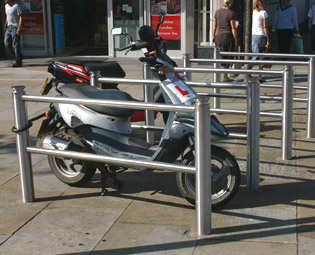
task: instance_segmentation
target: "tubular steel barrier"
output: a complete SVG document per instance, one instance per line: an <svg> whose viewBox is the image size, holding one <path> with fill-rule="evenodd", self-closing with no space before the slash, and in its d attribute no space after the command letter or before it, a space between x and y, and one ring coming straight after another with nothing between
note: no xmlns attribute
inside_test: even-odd
<svg viewBox="0 0 315 255"><path fill-rule="evenodd" d="M283 74L283 96L282 113L269 113L265 112L259 114L263 116L278 117L282 117L281 156L283 160L288 160L292 158L292 131L293 127L292 125L293 103L293 70L291 66L286 66L285 70L269 70L271 71L251 70L238 69L228 70L224 69L202 68L175 68L176 71L183 72L206 72L229 73L233 72L237 73L254 74ZM195 86L206 86L209 88L213 87L216 88L237 88L237 86L243 87L239 84L224 83L198 82L187 82L188 85ZM116 82L120 83L137 84L143 84L145 81L138 79L127 79L105 78L100 78L99 82L107 83ZM246 114L246 111L235 110L217 109L211 109L211 112L218 113L229 113ZM155 85L159 84L159 80L146 80L145 84ZM237 135L237 137L245 137L243 136ZM247 108L247 114L249 111ZM248 122L247 125L251 125Z"/></svg>
<svg viewBox="0 0 315 255"><path fill-rule="evenodd" d="M184 59L184 66L190 66L190 62L210 62L215 64L222 63L236 63L267 64L278 64L285 65L283 71L276 71L272 70L268 71L247 69L242 71L244 69L216 69L216 75L222 73L254 74L269 74L282 73L283 78L282 93L282 97L276 97L260 96L260 99L267 100L282 100L282 115L281 113L282 121L282 159L284 160L291 159L292 155L292 125L293 105L293 101L302 102L308 102L307 121L307 138L312 137L312 131L315 127L314 120L315 122L315 102L314 98L315 96L314 85L309 85L308 99L302 98L293 98L293 90L294 86L293 78L294 80L292 65L308 65L312 68L314 68L314 72L310 70L309 71L310 78L308 83L312 83L313 78L312 77L315 71L314 59L315 55L304 55L304 57L310 57L310 62L292 61L287 61L245 60L239 60L207 59L190 59L187 53ZM226 55L237 56L263 56L267 57L280 56L285 57L289 54L278 54L234 53L227 52ZM216 98L225 97L234 97L241 98L245 96L228 94L212 93L214 94L207 94ZM200 72L208 68L195 68L195 72ZM220 105L220 100L216 100L215 105ZM289 55L297 58L302 56L298 55ZM209 72L213 72L213 70L208 67ZM180 68L176 68L177 72L181 70ZM217 59L219 54L214 54ZM299 87L299 89L305 89L305 87ZM215 48L217 52L220 49ZM213 112L216 112L214 108Z"/></svg>
<svg viewBox="0 0 315 255"><path fill-rule="evenodd" d="M34 202L34 186L30 153L33 153L97 161L102 162L126 164L130 166L138 166L161 170L179 171L194 174L196 175L196 231L198 235L208 235L211 231L211 158L210 148L211 146L210 125L210 110L208 98L204 97L197 98L195 106L172 105L151 103L145 103L125 101L107 100L83 99L45 96L25 95L25 86L16 86L12 88L12 93L14 108L14 113L15 127L20 131L16 134L17 138L17 150L21 180L22 198L24 203ZM145 162L141 160L126 159L71 151L63 151L39 148L29 146L29 132L27 126L28 121L25 101L34 102L59 103L92 105L116 107L120 108L123 106L124 108L154 110L166 111L189 112L194 112L195 116L195 128L196 150L195 167L159 162Z"/></svg>
<svg viewBox="0 0 315 255"><path fill-rule="evenodd" d="M296 61L284 61L289 64L296 65L308 65L308 80L307 113L307 125L306 132L307 138L315 138L315 55L303 54L285 54L253 53L247 53L225 52L221 52L220 55L223 56L233 56L242 57L249 56L247 57L254 56L262 57L285 58L304 59L308 59L308 62ZM272 63L272 61L267 61Z"/></svg>
<svg viewBox="0 0 315 255"><path fill-rule="evenodd" d="M247 120L247 133L250 135L241 135L237 134L236 137L248 137L247 142L247 162L248 182L247 187L253 189L259 188L259 132L253 131L260 126L260 115L266 115L274 117L281 117L282 114L269 113L259 114L259 90L259 84L257 79L253 79L247 84L234 84L224 83L194 82L185 82L189 85L203 86L221 88L226 88L247 89L247 93L251 93L247 95L248 104L247 102L248 107L247 111L235 111L235 113L240 113L245 114L249 113ZM105 78L104 77L99 79L99 82L107 83L111 83L114 81L121 83L136 84L147 84L156 85L160 82L156 80L151 80L127 79ZM211 109L211 112L219 112L221 113L225 111L220 109ZM153 130L160 130L163 128L157 127L152 127L152 131ZM286 150L291 147L284 146L281 150ZM140 127L144 129L146 128L150 129L151 127ZM282 139L290 139L290 137L285 137ZM284 140L291 142L292 138L289 140Z"/></svg>
<svg viewBox="0 0 315 255"><path fill-rule="evenodd" d="M283 75L283 95L282 112L280 116L282 117L282 152L281 152L283 160L288 160L292 158L292 125L293 103L293 70L292 66L287 66L282 70L268 70L270 71L256 70L232 69L231 70L225 69L203 68L175 68L175 71L184 72L197 72L204 73L202 72L212 73L210 72L219 73L230 73L253 74L279 74ZM210 111L219 113L228 112L227 110L221 111L221 109L214 109ZM187 84L193 85L193 82L187 82ZM268 112L263 115L268 116ZM272 116L277 116L276 114Z"/></svg>
<svg viewBox="0 0 315 255"><path fill-rule="evenodd" d="M145 84L143 88L144 90L144 101L147 102L152 102L154 101L153 90L152 86L148 85ZM145 110L145 124L148 125L154 125L154 111ZM146 80L150 79L151 77L151 72L150 67L148 63L144 63L143 66L143 79ZM148 144L153 145L154 143L154 132L147 131L146 134L146 139Z"/></svg>

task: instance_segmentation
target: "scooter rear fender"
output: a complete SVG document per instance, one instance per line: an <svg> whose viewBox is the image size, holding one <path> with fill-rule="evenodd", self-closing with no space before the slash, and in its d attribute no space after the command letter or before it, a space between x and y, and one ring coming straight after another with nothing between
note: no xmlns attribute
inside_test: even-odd
<svg viewBox="0 0 315 255"><path fill-rule="evenodd" d="M80 105L66 104L55 104L54 106L58 111L67 125L72 128L76 128L80 126L86 125L90 125L114 132L124 134L131 134L132 132L131 126L130 122L129 117L118 117L102 114L97 113L85 107Z"/></svg>

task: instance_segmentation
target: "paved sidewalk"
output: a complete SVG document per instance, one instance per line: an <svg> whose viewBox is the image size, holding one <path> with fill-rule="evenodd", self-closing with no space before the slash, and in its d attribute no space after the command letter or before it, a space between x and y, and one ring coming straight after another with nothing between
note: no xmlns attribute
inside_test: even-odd
<svg viewBox="0 0 315 255"><path fill-rule="evenodd" d="M109 193L104 197L100 196L100 174L96 173L92 181L80 188L70 187L60 182L51 172L46 157L42 155L32 155L36 202L23 204L21 200L21 192L14 134L10 130L13 125L11 86L25 85L27 94L38 94L46 77L49 58L25 60L23 68L15 69L9 68L11 61L0 61L0 106L2 110L0 114L1 147L0 160L0 255L71 254L79 255L90 254L175 254L186 255L231 254L235 255L246 254L264 255L275 254L295 255L314 254L315 246L315 170L314 165L315 139L306 139L306 103L294 103L292 160L281 161L281 119L261 117L260 176L260 189L249 191L246 187L246 139L230 139L223 141L220 145L226 147L236 158L242 170L242 185L234 199L221 208L214 210L212 214L212 235L199 238L195 236L195 209L179 193L176 186L175 173L154 171L140 172L131 169L119 175L125 186L119 189L110 183ZM217 116L232 132L246 132L246 116L222 115ZM142 78L142 66L134 59L115 59L123 66L128 78ZM222 99L222 108L239 109L246 109L246 103L239 99ZM307 67L298 67L295 71L295 85L307 86ZM48 107L41 103L28 103L29 116L34 117ZM142 99L142 87L135 85L125 85L120 87L137 98ZM263 101L260 109L271 111L281 111L281 102ZM193 74L193 81L212 80L212 74ZM280 90L263 88L260 93L275 96L282 94ZM267 84L281 84L281 77L266 77ZM31 141L34 144L39 121L30 129ZM294 97L306 97L307 93L302 90L295 90ZM275 65L272 69L280 69Z"/></svg>

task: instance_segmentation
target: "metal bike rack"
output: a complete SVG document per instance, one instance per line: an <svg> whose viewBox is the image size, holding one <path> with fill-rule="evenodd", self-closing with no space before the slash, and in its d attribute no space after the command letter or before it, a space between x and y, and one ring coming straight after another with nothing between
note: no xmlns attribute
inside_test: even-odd
<svg viewBox="0 0 315 255"><path fill-rule="evenodd" d="M49 155L102 162L123 164L131 166L138 166L160 170L167 170L184 172L196 175L196 231L198 235L208 235L211 231L211 158L210 148L211 146L210 125L210 108L208 98L203 97L197 98L195 106L172 105L162 104L133 102L127 101L106 100L84 99L57 97L26 95L24 86L16 86L12 88L12 94L14 106L14 114L15 126L17 130L17 151L21 180L22 198L24 203L34 202L34 186L30 153ZM28 121L25 101L36 102L75 104L106 106L123 108L154 110L185 112L194 112L195 116L195 128L196 150L195 167L159 162L146 162L139 160L127 159L70 151L63 151L31 147L29 145ZM150 81L148 80L141 80L146 84Z"/></svg>
<svg viewBox="0 0 315 255"><path fill-rule="evenodd" d="M259 187L259 134L255 130L260 126L259 101L259 84L257 79L252 79L247 86L247 84L216 83L202 82L185 82L189 85L196 86L204 86L214 88L224 88L247 89L248 109L247 111L237 111L234 113L241 113L245 114L249 113L248 118L247 124L248 130L247 151L248 149L247 158L247 170L249 178L248 182L247 187L251 189L255 189ZM99 82L107 83L111 83L115 81L122 84L146 84L157 85L161 81L155 80L147 80L145 81L137 79L127 79L105 78L104 77L99 79ZM222 112L222 110L211 109L211 112ZM158 127L141 127L144 129L148 128L154 130ZM279 116L279 114L272 114L272 116ZM286 146L282 149L286 150L288 149ZM203 95L208 95L206 94L200 94Z"/></svg>
<svg viewBox="0 0 315 255"><path fill-rule="evenodd" d="M315 138L315 62L315 55L303 54L277 54L271 53L273 54L267 53L247 53L225 52L220 52L221 56L236 56L240 57L249 56L267 57L278 58L285 58L302 59L306 59L309 61L281 61L287 63L287 65L304 65L308 66L308 75L309 77L308 82L307 117L307 125L306 134L307 138ZM266 63L275 63L278 61L267 61ZM257 63L263 64L263 62L258 61ZM250 63L256 63L256 61ZM235 60L230 61L234 62Z"/></svg>
<svg viewBox="0 0 315 255"><path fill-rule="evenodd" d="M293 70L291 66L287 66L284 70L268 70L270 71L258 70L232 69L230 70L225 69L203 68L192 68L194 67L186 68L175 68L175 71L184 72L195 72L204 73L202 72L211 73L229 73L252 74L283 74L283 100L282 113L278 114L273 113L269 116L282 117L282 159L285 160L291 159L292 155L292 118L288 117L293 115L293 94L292 90L293 82ZM212 112L225 113L231 113L231 110L211 109ZM195 82L187 82L187 84L191 85ZM241 113L243 111L234 111L237 113ZM264 115L270 115L265 112Z"/></svg>
<svg viewBox="0 0 315 255"><path fill-rule="evenodd" d="M154 102L153 90L152 86L148 85L145 84L143 90L144 88L144 102ZM145 110L145 124L153 126L154 124L154 111ZM148 63L144 63L143 66L143 79L146 80L151 79L151 73L150 66ZM147 131L146 134L146 141L151 145L153 145L155 141L154 138L154 132L150 131Z"/></svg>

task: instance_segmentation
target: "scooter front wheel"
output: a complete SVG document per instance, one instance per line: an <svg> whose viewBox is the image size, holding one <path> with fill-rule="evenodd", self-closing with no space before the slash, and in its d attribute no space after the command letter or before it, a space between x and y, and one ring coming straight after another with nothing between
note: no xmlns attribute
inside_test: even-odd
<svg viewBox="0 0 315 255"><path fill-rule="evenodd" d="M213 208L221 206L231 200L235 194L239 187L240 183L240 170L238 165L235 159L229 152L224 149L220 147L215 146L211 146L211 202ZM195 174L177 173L176 177L177 181L177 185L181 194L186 200L195 205ZM195 159L193 151L189 151L184 157L183 164L191 166L195 165Z"/></svg>
<svg viewBox="0 0 315 255"><path fill-rule="evenodd" d="M52 171L58 179L67 184L71 186L79 186L89 181L93 176L95 174L96 168L94 167L86 161L82 161L82 160L62 158L53 156L48 156L48 160L50 167Z"/></svg>

